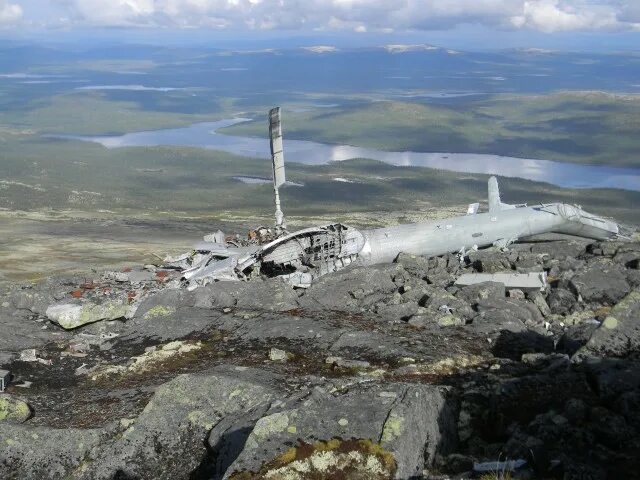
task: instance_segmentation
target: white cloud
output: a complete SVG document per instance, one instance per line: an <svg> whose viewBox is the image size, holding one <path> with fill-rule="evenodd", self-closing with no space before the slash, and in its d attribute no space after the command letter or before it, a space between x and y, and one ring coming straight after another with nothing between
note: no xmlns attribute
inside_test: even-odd
<svg viewBox="0 0 640 480"><path fill-rule="evenodd" d="M586 30L600 30L617 29L621 26L614 9L603 5L595 5L576 7L574 2L555 0L525 0L522 14L512 17L511 21L515 27L525 27L546 32Z"/></svg>
<svg viewBox="0 0 640 480"><path fill-rule="evenodd" d="M0 0L0 26L4 26L14 24L18 22L22 17L23 12L21 7L19 5L10 3L6 0Z"/></svg>
<svg viewBox="0 0 640 480"><path fill-rule="evenodd" d="M631 30L640 28L640 13L639 0L50 0L78 23L114 26L153 26L204 27L222 29L271 29L346 30L362 32L446 29L469 23L508 29L528 29L546 32L594 30ZM11 7L4 0L0 0L0 12Z"/></svg>

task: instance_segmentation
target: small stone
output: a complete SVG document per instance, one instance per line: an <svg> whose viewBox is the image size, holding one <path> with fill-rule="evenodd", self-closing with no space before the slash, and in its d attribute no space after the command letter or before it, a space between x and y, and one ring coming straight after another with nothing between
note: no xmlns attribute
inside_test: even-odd
<svg viewBox="0 0 640 480"><path fill-rule="evenodd" d="M555 415L552 419L552 421L555 425L560 426L566 425L568 423L568 419L565 417L561 415Z"/></svg>
<svg viewBox="0 0 640 480"><path fill-rule="evenodd" d="M272 361L286 361L287 359L287 354L288 353L283 350L275 348L271 348L269 352L269 359Z"/></svg>
<svg viewBox="0 0 640 480"><path fill-rule="evenodd" d="M527 364L534 364L546 358L547 358L547 354L543 353L526 353L521 356L521 362Z"/></svg>
<svg viewBox="0 0 640 480"><path fill-rule="evenodd" d="M513 299L523 300L525 299L525 295L523 291L519 289L511 289L507 291L509 299L510 298L515 298Z"/></svg>
<svg viewBox="0 0 640 480"><path fill-rule="evenodd" d="M393 392L383 391L379 393L378 396L385 398L397 398L397 393Z"/></svg>
<svg viewBox="0 0 640 480"><path fill-rule="evenodd" d="M412 326L417 327L424 327L429 323L429 319L427 316L423 315L415 315L409 319L407 323Z"/></svg>
<svg viewBox="0 0 640 480"><path fill-rule="evenodd" d="M437 322L439 326L445 327L454 326L459 326L464 325L464 321L454 315L449 314L438 318Z"/></svg>
<svg viewBox="0 0 640 480"><path fill-rule="evenodd" d="M347 426L349 422L348 421L346 418L340 418L342 419L338 420L338 424L343 427Z"/></svg>

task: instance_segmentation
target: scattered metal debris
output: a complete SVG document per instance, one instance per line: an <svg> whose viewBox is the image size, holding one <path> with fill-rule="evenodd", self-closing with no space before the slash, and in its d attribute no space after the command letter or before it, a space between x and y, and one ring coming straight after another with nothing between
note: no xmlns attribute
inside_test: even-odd
<svg viewBox="0 0 640 480"><path fill-rule="evenodd" d="M6 370L0 370L0 392L4 392L9 383L11 378L11 374L10 371Z"/></svg>
<svg viewBox="0 0 640 480"><path fill-rule="evenodd" d="M524 292L543 291L547 286L547 277L546 272L520 273L506 273L478 273L464 274L456 280L455 285L460 286L467 286L487 282L495 282L504 284L507 289L516 289Z"/></svg>
<svg viewBox="0 0 640 480"><path fill-rule="evenodd" d="M28 349L20 351L20 355L19 360L26 362L36 362L40 363L44 365L52 365L52 360L48 359L44 359L37 356L37 353L35 349Z"/></svg>
<svg viewBox="0 0 640 480"><path fill-rule="evenodd" d="M496 472L501 473L499 472L513 471L520 468L525 465L526 465L526 461L522 459L517 460L497 461L489 462L475 463L473 468L475 472Z"/></svg>

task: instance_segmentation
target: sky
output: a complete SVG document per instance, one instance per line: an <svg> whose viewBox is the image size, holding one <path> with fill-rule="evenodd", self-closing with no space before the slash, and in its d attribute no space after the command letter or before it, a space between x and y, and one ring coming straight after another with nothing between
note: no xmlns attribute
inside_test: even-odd
<svg viewBox="0 0 640 480"><path fill-rule="evenodd" d="M30 38L66 41L123 39L153 43L205 43L209 39L241 44L284 43L291 41L302 43L324 42L358 46L378 43L411 42L444 44L456 48L470 48L481 45L487 48L538 46L546 48L636 50L640 49L640 0L0 0L0 35L5 38L25 39Z"/></svg>

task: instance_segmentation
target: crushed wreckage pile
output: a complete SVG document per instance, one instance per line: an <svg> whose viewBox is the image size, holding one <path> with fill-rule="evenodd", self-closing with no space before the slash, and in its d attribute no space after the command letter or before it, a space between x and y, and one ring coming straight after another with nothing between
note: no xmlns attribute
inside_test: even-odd
<svg viewBox="0 0 640 480"><path fill-rule="evenodd" d="M289 280L262 270L250 275L251 281L197 282L215 255L211 245L236 241L236 248L257 249L274 241L266 230L243 242L214 233L206 248L158 265L72 278L50 278L40 284L15 286L4 293L0 311L0 366L4 391L0 396L0 478L299 479L324 478L383 479L477 478L489 471L517 478L613 479L638 477L640 462L640 243L563 240L514 244L506 251L491 249L430 258L400 254L394 263L369 266L353 265L317 279L307 288L292 288Z"/></svg>

